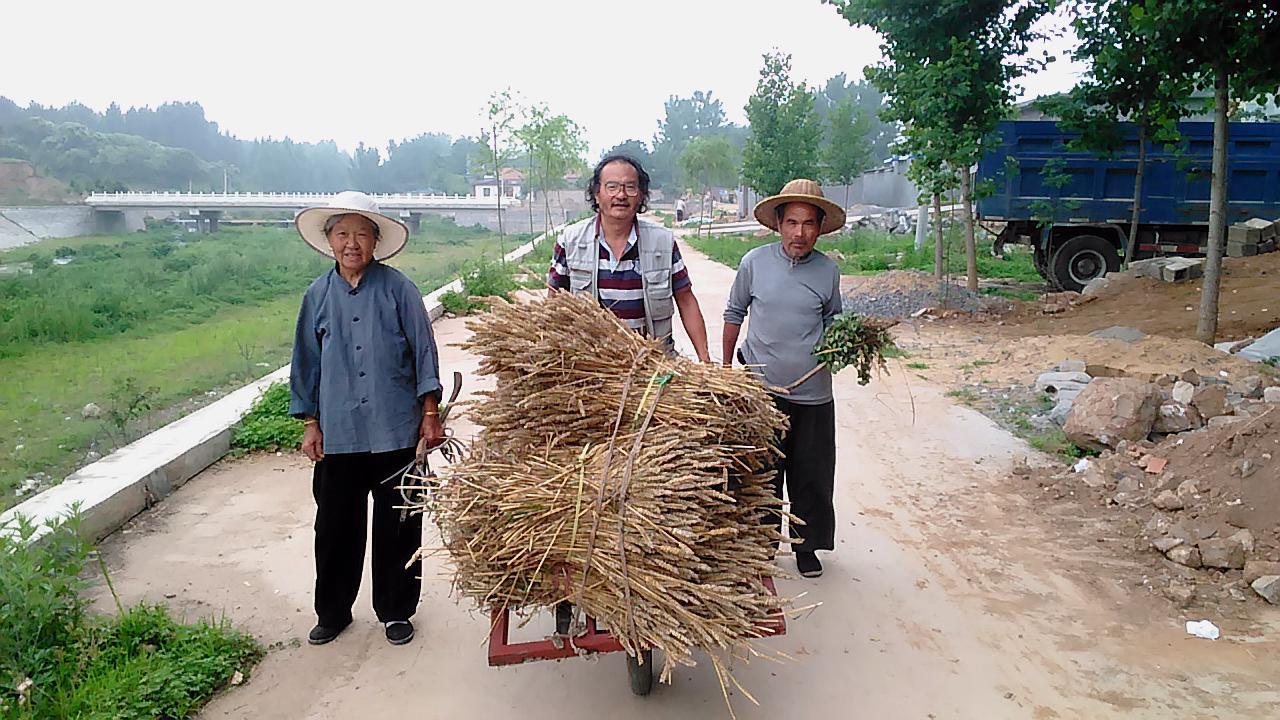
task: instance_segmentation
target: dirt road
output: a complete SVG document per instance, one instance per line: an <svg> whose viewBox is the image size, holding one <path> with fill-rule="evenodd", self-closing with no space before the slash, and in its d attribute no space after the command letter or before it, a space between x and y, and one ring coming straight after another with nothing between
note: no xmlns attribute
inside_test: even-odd
<svg viewBox="0 0 1280 720"><path fill-rule="evenodd" d="M898 374L860 388L850 372L837 379L839 544L822 579L782 581L780 591L822 606L791 622L787 636L766 642L796 659L785 664L755 663L735 673L762 705L734 696L738 718L832 718L1230 718L1271 716L1280 701L1280 617L1249 627L1224 625L1224 641L1188 639L1178 610L1143 590L1140 571L1107 552L1106 542L1073 543L1059 528L1038 526L1019 498L997 492L1014 456L1029 449L976 413L948 402L941 389ZM289 454L223 462L198 477L104 547L117 589L125 599L167 602L193 616L221 613L274 647L247 684L219 696L203 713L206 718L379 718L402 714L417 718L707 718L728 717L710 667L683 669L646 699L629 695L621 656L492 670L484 665L487 620L450 599L447 568L439 557L428 561L416 641L403 648L388 646L373 618L366 586L358 602L355 623L336 643L315 649L302 641L314 620L310 610L312 518L308 462ZM718 355L719 317L733 272L686 248L686 256ZM468 391L476 389L475 362L455 347L442 348L442 369L466 371ZM466 333L459 320L437 325L441 345L457 343ZM550 632L549 618L530 635Z"/></svg>

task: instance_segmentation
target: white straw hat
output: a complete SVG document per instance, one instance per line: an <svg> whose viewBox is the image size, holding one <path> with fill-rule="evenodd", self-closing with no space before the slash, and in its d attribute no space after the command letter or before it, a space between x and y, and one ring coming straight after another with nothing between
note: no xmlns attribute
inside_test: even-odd
<svg viewBox="0 0 1280 720"><path fill-rule="evenodd" d="M374 250L375 260L385 260L397 254L405 247L408 237L408 228L399 220L381 213L375 200L365 193L354 191L344 191L335 195L327 205L305 209L295 217L295 225L303 240L314 249L330 258L335 257L324 231L324 224L333 216L353 213L368 218L379 227L379 238Z"/></svg>

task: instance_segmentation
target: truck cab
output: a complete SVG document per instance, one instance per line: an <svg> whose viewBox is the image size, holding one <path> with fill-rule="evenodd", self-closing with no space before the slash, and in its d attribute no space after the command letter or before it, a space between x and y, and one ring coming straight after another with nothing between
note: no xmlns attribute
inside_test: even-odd
<svg viewBox="0 0 1280 720"><path fill-rule="evenodd" d="M1061 129L1055 121L1004 121L997 127L995 142L978 163L978 187L990 190L977 204L977 217L988 229L998 225L997 245L1020 242L1033 246L1036 268L1055 289L1081 291L1090 280L1120 269L1131 226L1138 158L1137 126L1122 123L1123 146L1110 157L1071 149L1069 145L1079 134ZM1134 260L1164 255L1203 256L1207 243L1213 130L1211 122L1180 122L1181 142L1174 147L1148 142ZM1255 217L1280 219L1280 123L1229 123L1228 172L1228 225Z"/></svg>

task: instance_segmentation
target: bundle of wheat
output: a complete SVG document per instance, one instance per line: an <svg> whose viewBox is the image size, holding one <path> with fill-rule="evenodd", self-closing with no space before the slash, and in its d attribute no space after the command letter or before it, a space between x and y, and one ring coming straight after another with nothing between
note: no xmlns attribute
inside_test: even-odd
<svg viewBox="0 0 1280 720"><path fill-rule="evenodd" d="M468 456L446 471L431 508L456 569L456 588L485 608L528 609L567 600L608 626L630 653L653 647L665 652L664 680L676 664L693 665L693 650L708 651L723 685L731 680L725 660L756 655L748 640L761 636L769 614L785 604L766 590L761 578L775 573L773 556L781 537L766 516L783 511L772 490L773 439L786 423L761 385L748 372L666 357L659 346L630 331L590 298L558 294L534 304L500 304L468 324L474 333L466 348L481 358L481 373L497 376L496 391L483 393L467 414L481 429Z"/></svg>

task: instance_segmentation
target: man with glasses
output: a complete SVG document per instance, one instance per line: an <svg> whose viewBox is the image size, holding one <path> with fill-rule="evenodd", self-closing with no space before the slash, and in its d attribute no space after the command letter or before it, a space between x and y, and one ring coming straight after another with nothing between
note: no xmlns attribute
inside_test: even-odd
<svg viewBox="0 0 1280 720"><path fill-rule="evenodd" d="M550 293L559 290L591 294L630 328L661 341L669 354L674 354L673 319L676 308L700 362L710 362L705 322L672 232L665 227L636 217L647 209L650 177L636 160L626 155L608 155L595 166L586 196L596 215L567 227L556 242L547 281Z"/></svg>

